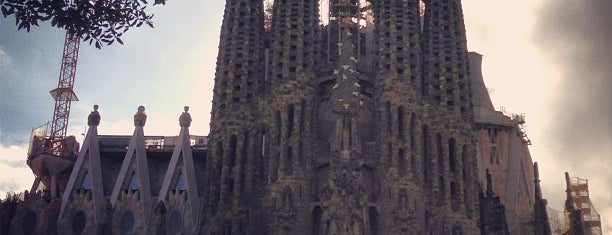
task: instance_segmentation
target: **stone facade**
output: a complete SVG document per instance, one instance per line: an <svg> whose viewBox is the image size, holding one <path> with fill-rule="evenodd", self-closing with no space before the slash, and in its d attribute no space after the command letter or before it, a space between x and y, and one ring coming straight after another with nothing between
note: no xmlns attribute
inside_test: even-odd
<svg viewBox="0 0 612 235"><path fill-rule="evenodd" d="M513 227L514 215L533 219L533 179L517 166L531 162L526 146L518 153L507 150L501 159L511 159L505 168L485 163L491 131L500 131L513 138L518 124L509 119L507 123L491 123L483 119L477 97L490 101L474 84L483 86L482 77L472 77L460 0L431 0L424 2L417 0L368 1L365 7L359 1L330 0L331 19L325 27L320 23L319 1L301 0L277 0L272 8L272 21L265 27L262 0L227 0L225 10L216 70L210 135L206 145L192 145L189 130L191 120L187 106L179 118L180 134L157 148L143 132L147 117L142 106L134 116L134 135L125 137L97 136L99 115L91 118L90 127L63 194L38 200L48 206L27 210L35 199L9 210L2 210L0 215L16 214L13 220L15 233L37 234L45 228L50 233L69 234L424 234L507 234ZM39 224L31 230L24 226L32 223L29 212L40 215L56 227ZM510 186L515 175L520 175L519 199L506 196L516 194ZM481 191L486 168L491 171L486 192ZM363 11L369 12L372 22L359 23ZM45 213L46 208L56 208Z"/></svg>
<svg viewBox="0 0 612 235"><path fill-rule="evenodd" d="M478 178L468 71L468 55L460 1L428 1L425 10L421 12L420 0L370 2L374 21L369 30L360 29L355 21L358 1L331 1L332 20L326 28L319 28L318 1L275 1L271 26L267 34L260 19L264 19L261 4L248 1L228 1L222 32L213 105L209 167L209 202L208 227L226 234L258 233L293 234L473 234L478 232ZM245 59L266 57L265 74L249 67L264 61L238 62ZM269 34L267 47L261 49L259 40ZM362 66L362 60L371 60L374 66ZM371 32L364 41L362 32ZM248 84L264 84L259 89ZM245 43L230 43L238 39Z"/></svg>

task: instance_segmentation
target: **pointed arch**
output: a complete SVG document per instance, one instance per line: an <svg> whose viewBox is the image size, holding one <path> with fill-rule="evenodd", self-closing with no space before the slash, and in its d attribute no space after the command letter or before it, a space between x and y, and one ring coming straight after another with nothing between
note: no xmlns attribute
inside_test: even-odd
<svg viewBox="0 0 612 235"><path fill-rule="evenodd" d="M398 174L401 178L402 177L406 176L407 170L407 160L404 152L404 148L399 148L398 153L398 162L397 166L398 170Z"/></svg>
<svg viewBox="0 0 612 235"><path fill-rule="evenodd" d="M456 141L454 137L450 137L452 138L449 138L448 146L449 166L451 172L456 173L457 171L457 152Z"/></svg>
<svg viewBox="0 0 612 235"><path fill-rule="evenodd" d="M87 175L89 175L91 190L91 195L93 203L94 217L95 224L100 224L104 222L104 211L105 203L103 179L101 164L97 126L93 125L89 127L89 128L81 149L77 158L63 195L62 195L59 218L62 219L65 213L68 202L72 200L76 193L84 183Z"/></svg>
<svg viewBox="0 0 612 235"><path fill-rule="evenodd" d="M403 106L399 106L398 108L397 115L397 122L398 134L399 138L403 140L405 138L404 129L405 129L404 122L404 108Z"/></svg>

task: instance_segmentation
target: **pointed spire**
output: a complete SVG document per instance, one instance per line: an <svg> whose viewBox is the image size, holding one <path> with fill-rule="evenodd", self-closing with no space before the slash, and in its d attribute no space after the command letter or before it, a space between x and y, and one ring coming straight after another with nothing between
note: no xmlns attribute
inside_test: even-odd
<svg viewBox="0 0 612 235"><path fill-rule="evenodd" d="M134 122L135 128L127 149L122 165L111 194L110 202L113 207L117 205L118 200L120 200L121 192L129 189L138 191L143 210L143 216L146 226L149 226L152 204L152 194L149 174L148 159L146 152L145 143L144 132L143 128L146 122L147 115L145 113L145 106L139 106L137 112L134 116Z"/></svg>
<svg viewBox="0 0 612 235"><path fill-rule="evenodd" d="M185 190L187 197L188 209L190 214L188 218L196 218L200 215L198 213L200 206L200 193L197 185L196 178L195 165L190 141L189 126L191 122L191 115L188 113L189 107L185 105L184 111L179 118L179 124L181 128L172 156L163 180L160 192L158 196L158 203L168 200L169 192L174 189Z"/></svg>
<svg viewBox="0 0 612 235"><path fill-rule="evenodd" d="M423 90L424 96L428 97L435 105L439 105L454 113L460 114L467 122L472 115L470 95L470 81L468 78L468 66L467 43L466 34L462 9L462 5L460 0L428 0L426 4L424 18L424 24L422 36L423 64Z"/></svg>
<svg viewBox="0 0 612 235"><path fill-rule="evenodd" d="M575 209L571 192L572 194L570 177L568 172L565 172L566 184L566 193L565 210L566 212L570 212L574 210L576 210Z"/></svg>
<svg viewBox="0 0 612 235"><path fill-rule="evenodd" d="M538 163L536 162L534 162L534 175L535 181L534 179L535 187L535 198L536 200L540 200L542 199L542 195L540 183L539 174Z"/></svg>
<svg viewBox="0 0 612 235"><path fill-rule="evenodd" d="M100 118L98 111L98 105L94 105L94 109L88 117L88 121L89 127L81 149L77 158L62 198L59 217L60 221L65 214L65 211L69 201L72 200L75 194L82 189L87 190L91 190L91 195L93 203L94 219L96 225L100 225L105 222L105 213L106 201L104 191L103 178L101 166L101 159L100 154L97 128ZM89 189L82 188L83 182L89 180Z"/></svg>
<svg viewBox="0 0 612 235"><path fill-rule="evenodd" d="M333 112L342 113L354 113L358 110L362 103L362 96L358 78L357 65L357 60L355 57L355 47L351 39L351 31L347 31L341 38L339 54L339 60L336 76L336 83L332 89L332 98L336 104Z"/></svg>
<svg viewBox="0 0 612 235"><path fill-rule="evenodd" d="M242 119L250 119L252 113L257 100L258 94L263 86L264 78L264 16L263 1L243 0L227 0L221 30L220 41L216 66L211 125L211 132L216 133L218 128L222 128L224 121L231 121L235 118Z"/></svg>

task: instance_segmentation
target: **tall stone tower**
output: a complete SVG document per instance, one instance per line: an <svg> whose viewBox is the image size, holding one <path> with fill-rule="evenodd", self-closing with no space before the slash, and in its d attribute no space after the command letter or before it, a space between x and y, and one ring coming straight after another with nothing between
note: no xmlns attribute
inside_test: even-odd
<svg viewBox="0 0 612 235"><path fill-rule="evenodd" d="M481 55L467 52L461 0L276 0L269 9L262 0L226 0L216 72L210 133L209 137L190 135L189 128L192 120L187 105L179 118L179 136L144 136L147 116L143 105L134 116L135 133L131 136L98 135L99 114L96 105L88 120L89 128L79 155L70 175L63 169L57 176L68 179L63 194L52 185L44 190L16 195L0 202L0 234L207 234L216 235L261 234L366 235L389 234L544 234L550 231L536 171L531 173L531 159L527 146L530 142L522 127L524 116L508 117L494 109L486 90L480 69ZM572 179L566 174L568 198L565 211L571 214L571 233L601 233L600 220L590 202L586 180ZM61 201L52 199L61 194Z"/></svg>
<svg viewBox="0 0 612 235"><path fill-rule="evenodd" d="M269 140L264 148L268 150L263 157L267 160L267 179L265 199L270 232L285 234L295 233L306 234L309 230L311 209L309 193L309 182L312 177L310 161L313 157L312 150L314 146L312 140L314 110L316 98L316 71L319 23L318 1L306 0L294 0L290 1L275 1L272 9L273 15L269 51L270 55L269 64L270 91L261 106L265 117L261 122L269 132Z"/></svg>
<svg viewBox="0 0 612 235"><path fill-rule="evenodd" d="M257 179L262 178L257 175L257 164L263 164L256 144L261 116L258 104L263 96L264 77L264 13L262 1L254 0L227 0L221 31L221 39L216 70L211 123L210 156L207 161L208 185L206 218L211 231L226 234L245 234L254 223L248 222L255 220L251 208L259 204L255 196L259 188Z"/></svg>
<svg viewBox="0 0 612 235"><path fill-rule="evenodd" d="M276 0L271 10L272 20L269 30L264 28L264 9L261 0L227 0L221 35L215 82L209 151L206 209L203 217L209 232L227 234L474 234L478 233L478 193L473 120L466 39L460 0L397 0L373 1L329 0L329 28L321 23L319 0ZM363 23L363 11L368 13L373 22Z"/></svg>

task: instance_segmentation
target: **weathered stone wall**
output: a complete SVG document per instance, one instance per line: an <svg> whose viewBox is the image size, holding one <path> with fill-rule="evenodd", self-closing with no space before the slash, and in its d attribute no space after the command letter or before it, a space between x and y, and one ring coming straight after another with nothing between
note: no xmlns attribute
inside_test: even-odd
<svg viewBox="0 0 612 235"><path fill-rule="evenodd" d="M209 164L207 168L208 193L207 211L206 216L210 227L215 227L218 232L229 234L246 233L254 225L249 223L249 208L257 202L257 198L251 198L255 184L253 180L255 161L258 152L256 143L259 135L257 121L260 117L257 106L265 85L264 76L264 10L262 1L243 0L227 1L221 32L221 37L215 77L215 82L211 123Z"/></svg>

